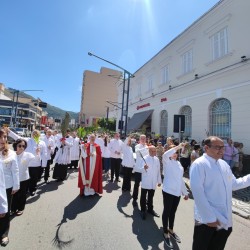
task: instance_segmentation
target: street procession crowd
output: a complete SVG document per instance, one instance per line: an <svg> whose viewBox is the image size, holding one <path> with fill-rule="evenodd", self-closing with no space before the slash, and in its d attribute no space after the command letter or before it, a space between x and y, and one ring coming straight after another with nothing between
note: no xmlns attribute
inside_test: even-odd
<svg viewBox="0 0 250 250"><path fill-rule="evenodd" d="M41 136L40 131L34 130L30 138L22 138L9 129L5 127L0 129L0 228L1 246L7 246L9 242L10 217L14 215L19 216L23 214L27 197L36 195L37 184L43 177L45 185L50 183L50 166L54 163L52 178L59 182L66 180L68 168L78 168L78 185L81 196L90 196L103 193L103 176L107 177L110 182L120 182L121 171L123 176L122 192L132 192L132 204L134 208L140 206L141 219L145 221L149 214L156 217L161 217L154 209L153 200L156 188L162 186L163 208L162 216L163 232L163 240L169 248L173 248L172 239L181 244L181 240L174 229L175 215L182 195L188 201L189 194L183 178L185 171L190 177L190 185L195 204L194 211L194 217L193 250L208 250L224 249L227 239L232 231L232 191L250 186L250 175L241 176L242 165L243 143L233 143L230 137L225 144L219 137L211 136L203 140L200 146L195 140L182 142L169 138L160 137L154 140L141 133L138 139L131 135L121 140L118 131L112 136L108 134L91 134L84 138L79 138L76 131L67 130L67 134L64 138L55 130L45 128L45 135ZM8 135L15 140L12 151L8 145ZM134 180L132 188L132 177Z"/></svg>

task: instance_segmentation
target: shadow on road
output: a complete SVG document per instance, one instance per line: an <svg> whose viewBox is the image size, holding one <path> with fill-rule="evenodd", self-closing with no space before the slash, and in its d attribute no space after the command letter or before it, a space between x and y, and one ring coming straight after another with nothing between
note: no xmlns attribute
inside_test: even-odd
<svg viewBox="0 0 250 250"><path fill-rule="evenodd" d="M53 240L52 239L52 244L60 249L70 245L74 240L75 239L71 239L66 241L60 238L60 232L61 226L69 220L74 220L77 216L77 215L88 211L92 209L98 202L101 197L101 196L97 195L84 197L78 196L64 208L64 212L63 217L61 221L57 226L56 234Z"/></svg>
<svg viewBox="0 0 250 250"><path fill-rule="evenodd" d="M130 215L125 212L124 212L123 208L127 207L128 205L129 203L130 205L130 199L131 201L132 197L130 193L131 192L122 192L122 193L119 197L117 204L117 208L119 212L123 214L126 218L132 218L132 215Z"/></svg>
<svg viewBox="0 0 250 250"><path fill-rule="evenodd" d="M105 189L107 193L112 193L112 192L121 188L122 187L118 186L117 182L107 182L109 183L105 183L107 184L103 187L104 191Z"/></svg>
<svg viewBox="0 0 250 250"><path fill-rule="evenodd" d="M29 196L27 199L26 204L30 204L38 200L42 194L46 194L44 193L49 192L55 191L57 190L59 186L63 184L63 182L60 182L52 181L48 184L44 183L45 182L41 182L37 185L37 189L36 194L35 196Z"/></svg>
<svg viewBox="0 0 250 250"><path fill-rule="evenodd" d="M163 240L161 236L163 234L162 233L155 222L153 217L152 216L148 214L146 220L142 220L140 213L140 211L136 207L133 212L132 219L133 219L132 226L132 230L133 234L137 235L137 238L141 245L142 249L160 249L159 244L161 244Z"/></svg>

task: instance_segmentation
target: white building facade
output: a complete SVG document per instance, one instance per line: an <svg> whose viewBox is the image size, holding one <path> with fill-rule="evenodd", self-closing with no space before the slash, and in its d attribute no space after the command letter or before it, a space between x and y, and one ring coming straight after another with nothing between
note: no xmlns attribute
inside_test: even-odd
<svg viewBox="0 0 250 250"><path fill-rule="evenodd" d="M250 20L249 10L250 6L250 1L240 0L222 0L179 35L150 60L134 73L135 77L131 79L130 96L129 100L128 131L135 131L143 128L153 134L178 137L177 133L173 133L174 115L185 115L185 127L183 136L196 139L200 141L210 135L216 135L224 139L230 136L234 141L243 142L246 153L250 150L250 135L248 131L250 127L250 36L249 28ZM120 95L118 101L122 100Z"/></svg>

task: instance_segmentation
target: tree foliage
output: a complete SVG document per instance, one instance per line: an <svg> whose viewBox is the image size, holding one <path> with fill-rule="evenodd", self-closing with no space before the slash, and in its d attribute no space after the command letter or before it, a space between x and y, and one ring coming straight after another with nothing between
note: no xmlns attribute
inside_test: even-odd
<svg viewBox="0 0 250 250"><path fill-rule="evenodd" d="M61 128L62 136L65 137L66 135L67 130L69 126L70 118L70 116L68 112L66 112L65 115L64 119L62 121Z"/></svg>
<svg viewBox="0 0 250 250"><path fill-rule="evenodd" d="M114 119L110 119L102 118L98 120L98 124L102 129L110 131L115 131L116 129L116 120Z"/></svg>

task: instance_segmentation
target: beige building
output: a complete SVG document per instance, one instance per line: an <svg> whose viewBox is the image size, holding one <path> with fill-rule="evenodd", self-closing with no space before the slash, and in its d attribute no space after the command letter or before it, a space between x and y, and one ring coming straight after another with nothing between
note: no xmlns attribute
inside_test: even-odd
<svg viewBox="0 0 250 250"><path fill-rule="evenodd" d="M109 108L110 104L106 102L108 101L113 102L117 100L117 85L119 84L122 74L120 71L114 70L108 68L102 67L100 72L94 72L88 70L84 71L83 78L82 93L80 115L80 124L85 123L85 126L92 126L96 125L99 118L107 117L107 113L109 112L108 106ZM110 106L110 110L114 109Z"/></svg>
<svg viewBox="0 0 250 250"><path fill-rule="evenodd" d="M215 135L225 138L230 137L235 141L244 142L244 152L249 154L250 148L250 111L250 34L249 30L250 18L249 12L250 8L250 1L242 0L221 0L212 8L179 35L134 73L135 77L131 79L131 83L129 103L128 130L133 131L142 129L154 134L179 137L178 133L173 133L174 115L185 115L185 128L183 132L184 137L194 138L199 142L208 135ZM122 100L120 95L118 101Z"/></svg>

